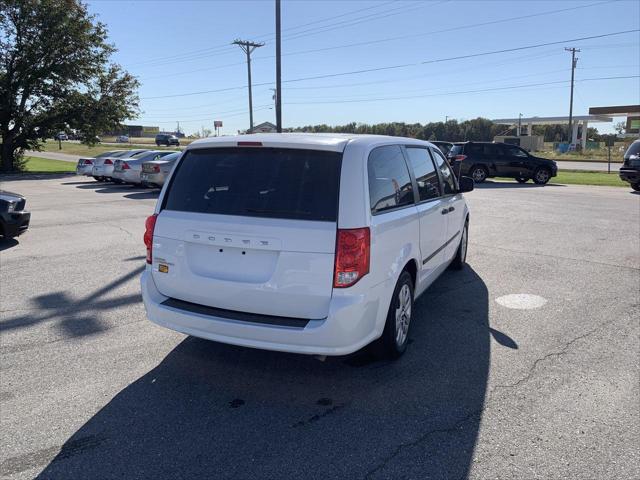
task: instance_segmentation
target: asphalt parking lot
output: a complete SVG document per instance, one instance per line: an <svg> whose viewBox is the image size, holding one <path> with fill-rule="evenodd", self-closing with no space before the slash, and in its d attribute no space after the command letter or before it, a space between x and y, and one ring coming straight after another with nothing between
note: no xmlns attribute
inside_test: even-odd
<svg viewBox="0 0 640 480"><path fill-rule="evenodd" d="M461 272L446 272L417 303L408 352L397 362L378 361L366 352L320 362L314 358L226 346L167 331L146 321L137 279L144 266L143 219L153 211L156 192L102 184L72 176L4 180L2 188L25 194L32 217L31 229L20 240L0 243L0 440L0 474L7 479L170 478L410 478L605 479L640 478L640 196L625 188L488 183L466 195L472 212L468 266ZM505 295L528 294L543 298L531 303Z"/></svg>

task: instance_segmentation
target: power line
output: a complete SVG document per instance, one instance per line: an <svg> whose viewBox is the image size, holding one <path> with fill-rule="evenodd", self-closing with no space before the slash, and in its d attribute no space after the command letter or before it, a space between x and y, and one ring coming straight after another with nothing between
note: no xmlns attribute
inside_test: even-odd
<svg viewBox="0 0 640 480"><path fill-rule="evenodd" d="M217 116L221 116L223 115L228 117L232 116L248 114L248 110L245 108L241 109L236 109L224 111L214 111L209 114L196 117L190 117L180 121L194 121L213 120ZM145 121L165 123L173 121L170 119L176 119L176 114L166 120L163 118L157 118L152 115L148 118L144 115L137 118L144 118ZM272 108L272 104L268 104L266 105L260 105L255 107L254 111L259 111Z"/></svg>
<svg viewBox="0 0 640 480"><path fill-rule="evenodd" d="M495 20L451 27L433 31L385 38L381 39L352 43L286 53L282 56L289 56L328 51L370 45L414 38L443 33L498 24L513 21L549 15L607 4L614 3L619 0L609 0L590 4L524 15L511 17ZM236 63L200 69L166 75L167 77L172 76L230 67L239 64ZM257 57L253 60L265 60L275 58L275 54L269 56ZM154 76L153 78L163 78L163 76Z"/></svg>
<svg viewBox="0 0 640 480"><path fill-rule="evenodd" d="M338 29L344 28L371 21L398 15L413 11L422 8L427 5L427 3L408 8L404 6L399 7L383 12L378 12L364 16L359 19L347 20L335 23L336 24L322 27L318 27L287 36L284 41L288 41L304 37ZM446 3L451 0L442 0L432 4L428 4L430 6L434 6L439 4Z"/></svg>
<svg viewBox="0 0 640 480"><path fill-rule="evenodd" d="M534 87L540 86L557 85L569 83L568 79L559 81L533 83L498 87L492 88L438 93L419 95L406 96L386 97L363 99L354 99L350 100L340 99L323 101L305 102L286 102L287 105L331 104L340 103L358 103L400 100L408 100L422 98L474 93L480 93L505 90ZM598 77L577 80L575 82L582 82L608 80L640 78L640 75L632 75L628 76Z"/></svg>
<svg viewBox="0 0 640 480"><path fill-rule="evenodd" d="M458 60L485 56L537 48L547 46L607 37L639 32L640 29L622 31L563 40L497 50L464 55L403 64L393 65L343 72L318 75L287 80L283 80L283 83L292 83L304 81L368 73L380 71L404 68L429 64L439 63ZM219 92L245 88L246 86L230 87L221 89L166 95L142 98L142 100L188 96ZM271 85L273 82L263 82L255 85L260 86Z"/></svg>
<svg viewBox="0 0 640 480"><path fill-rule="evenodd" d="M127 67L152 63L165 64L164 60L173 60L166 63L173 63L181 61L185 58L195 59L192 57L197 54L199 59L209 54L222 52L229 53L234 49L230 49L228 43L215 46L172 55L154 58L139 62L128 64ZM389 1L381 4L367 7L346 12L342 14L330 17L283 29L285 31L290 31L305 27L309 25L320 23L344 17L353 14L378 8L390 4L395 3L395 1ZM273 33L254 36L254 38L275 38Z"/></svg>

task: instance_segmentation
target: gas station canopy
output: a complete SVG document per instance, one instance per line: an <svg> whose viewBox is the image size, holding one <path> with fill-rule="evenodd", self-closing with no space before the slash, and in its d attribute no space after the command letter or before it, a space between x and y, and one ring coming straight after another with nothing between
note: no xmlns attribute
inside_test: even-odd
<svg viewBox="0 0 640 480"><path fill-rule="evenodd" d="M532 134L532 125L548 125L569 124L569 116L560 116L558 117L524 117L518 118L496 119L491 121L496 124L514 126L527 125L528 136ZM572 117L572 144L577 144L578 140L578 130L580 125L582 126L581 143L583 149L586 147L588 123L611 123L614 118L604 115L597 115L577 115ZM520 136L520 130L518 127L518 136Z"/></svg>

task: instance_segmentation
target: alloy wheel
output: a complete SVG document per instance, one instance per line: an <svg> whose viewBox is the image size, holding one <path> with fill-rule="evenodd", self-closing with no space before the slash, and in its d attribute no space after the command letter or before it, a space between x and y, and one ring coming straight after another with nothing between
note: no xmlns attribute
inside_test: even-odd
<svg viewBox="0 0 640 480"><path fill-rule="evenodd" d="M396 343L399 347L406 342L411 316L412 305L411 292L408 284L404 284L398 294L398 307L395 312L396 326Z"/></svg>

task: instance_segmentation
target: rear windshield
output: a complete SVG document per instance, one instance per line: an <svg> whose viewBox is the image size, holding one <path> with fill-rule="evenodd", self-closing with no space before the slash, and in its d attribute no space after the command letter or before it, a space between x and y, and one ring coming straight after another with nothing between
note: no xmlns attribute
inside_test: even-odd
<svg viewBox="0 0 640 480"><path fill-rule="evenodd" d="M449 156L453 156L457 155L462 154L463 148L465 146L461 145L453 145L453 146L449 152Z"/></svg>
<svg viewBox="0 0 640 480"><path fill-rule="evenodd" d="M342 153L310 150L269 148L216 148L192 150L185 153L174 174L164 200L163 208L176 211L230 215L326 221L336 221L341 157Z"/></svg>
<svg viewBox="0 0 640 480"><path fill-rule="evenodd" d="M640 155L640 141L634 141L629 147L626 153L625 154L626 157L633 155Z"/></svg>

